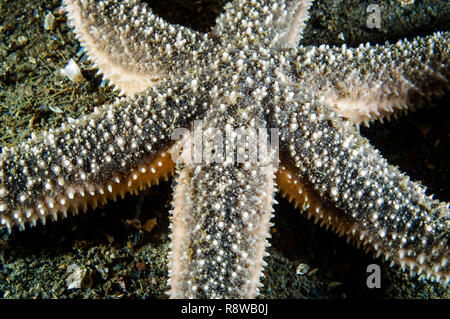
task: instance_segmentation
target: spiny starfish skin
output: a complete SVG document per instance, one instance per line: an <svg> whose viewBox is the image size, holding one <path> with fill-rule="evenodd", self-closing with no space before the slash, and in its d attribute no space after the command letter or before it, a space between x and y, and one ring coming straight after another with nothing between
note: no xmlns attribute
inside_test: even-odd
<svg viewBox="0 0 450 319"><path fill-rule="evenodd" d="M428 276L445 281L449 280L448 251L448 206L425 196L422 188L389 165L357 132L351 122L340 120L333 109L357 123L390 114L386 109L377 108L360 112L353 118L355 100L390 106L409 105L439 93L448 87L448 33L443 33L383 48L363 47L357 49L318 47L296 47L309 4L298 1L235 1L219 19L211 37L169 25L152 15L150 10L135 9L133 0L120 6L85 3L68 1L69 16L78 34L94 60L109 79L126 94L135 94L150 86L136 97L123 98L112 105L98 109L90 116L44 134L9 150L4 149L1 157L0 222L8 228L35 223L37 219L100 203L128 191L134 191L171 173L174 168L167 153L173 144L169 136L178 127L192 128L193 119L203 119L205 128L221 128L224 132L227 126L280 127L280 157L282 165L277 174L278 187L323 223L402 265L424 271ZM271 214L275 169L272 165L194 164L185 159L179 169L174 198L170 293L172 297L254 297L257 293ZM342 112L342 105L350 105L350 113ZM109 39L120 38L109 47ZM385 67L381 71L376 67L381 62ZM214 42L219 37L223 45Z"/></svg>

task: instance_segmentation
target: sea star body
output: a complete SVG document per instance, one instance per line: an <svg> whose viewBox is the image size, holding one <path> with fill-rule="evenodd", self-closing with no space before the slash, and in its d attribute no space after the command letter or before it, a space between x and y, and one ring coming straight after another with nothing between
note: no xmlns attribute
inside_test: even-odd
<svg viewBox="0 0 450 319"><path fill-rule="evenodd" d="M448 34L439 34L410 44L409 53L400 45L388 49L363 47L358 50L343 48L312 47L293 49L300 37L308 6L307 2L284 2L266 3L238 1L220 19L210 38L165 25L150 15L150 25L155 27L156 36L167 46L148 46L139 36L154 35L151 29L134 38L133 24L138 28L145 15L130 7L128 13L137 17L128 25L118 24L120 30L128 36L111 48L101 42L97 48L94 40L111 36L108 18L118 13L120 23L122 8L112 7L110 16L99 6L89 18L77 4L69 4L72 22L77 26L78 20L90 23L78 24L77 32L106 76L125 92L136 93L148 86L156 85L133 100L122 100L108 110L105 118L100 110L93 115L61 130L48 133L37 141L3 153L3 224L9 227L35 221L46 214L103 201L109 191L111 197L149 182L154 182L172 169L168 156L159 152L171 144L168 134L176 127L191 127L193 119L202 118L207 128L220 128L227 132L228 125L280 128L280 157L282 165L278 172L278 183L282 190L329 226L352 237L404 266L415 267L438 279L448 280L448 207L426 197L421 189L391 167L358 135L350 122L340 120L333 109L350 118L355 112L355 99L371 106L380 100L389 107L411 103L410 96L421 101L421 92L438 92L446 86ZM192 165L186 157L179 173L174 202L171 293L173 297L192 296L254 296L257 290L269 223L276 169L271 158L253 167L226 164ZM387 110L377 108L357 113L352 120L357 123ZM392 55L417 62L417 70L390 62ZM128 50L129 57L112 61L97 52L114 52ZM212 67L213 72L201 66L193 72L188 55L194 52L198 62ZM136 65L130 63L137 55L134 51L152 51ZM256 23L262 21L275 28L268 34ZM97 27L98 12L105 14L107 24ZM217 36L226 45L210 49ZM365 94L362 83L369 89L376 87L375 94ZM384 73L377 70L380 62L388 66ZM38 180L26 178L34 168ZM33 146L45 141L49 149ZM394 86L399 90L383 100ZM30 154L41 160L27 162ZM87 186L79 184L77 180L89 182ZM82 31L80 25L93 26ZM428 50L435 59L426 58ZM236 281L225 285L224 279ZM415 81L424 77L423 85ZM419 58L409 54L418 51ZM359 89L348 92L349 86ZM142 178L151 172L150 179ZM76 158L69 154L83 154ZM155 61L145 59L157 56ZM422 245L415 243L419 237Z"/></svg>

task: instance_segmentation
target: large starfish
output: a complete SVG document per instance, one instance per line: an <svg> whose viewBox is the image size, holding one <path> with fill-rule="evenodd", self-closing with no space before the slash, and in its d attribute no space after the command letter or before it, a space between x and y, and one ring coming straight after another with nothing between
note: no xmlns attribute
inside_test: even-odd
<svg viewBox="0 0 450 319"><path fill-rule="evenodd" d="M299 1L237 1L227 9L210 36L166 24L152 15L150 9L144 14L127 2L120 9L112 5L109 11L89 3L85 8L69 1L68 8L76 31L93 59L109 79L127 94L140 93L138 97L126 98L94 114L73 124L31 140L2 153L2 208L1 222L9 228L35 222L39 218L98 202L156 181L172 169L171 162L162 153L174 145L170 137L175 127L191 127L194 119L203 119L203 128L219 128L225 132L231 127L277 127L280 131L280 167L277 174L278 186L287 194L325 224L406 267L415 268L431 277L448 281L448 207L426 197L422 188L391 167L356 131L349 119L356 124L389 115L392 107L421 102L423 95L439 95L442 88L447 88L448 64L448 34L444 33L387 47L361 47L357 49L297 46L310 3ZM252 297L257 293L268 229L275 181L276 161L264 159L250 165L231 162L207 164L189 161L186 150L179 165L173 213L173 238L171 262L171 296ZM125 20L119 10L124 10L136 20ZM110 38L119 37L110 47L105 41ZM361 112L366 104L375 108ZM270 148L264 139L262 149ZM383 63L384 69L378 70L378 63ZM267 23L265 27L258 28L258 23ZM147 23L148 29L139 29Z"/></svg>

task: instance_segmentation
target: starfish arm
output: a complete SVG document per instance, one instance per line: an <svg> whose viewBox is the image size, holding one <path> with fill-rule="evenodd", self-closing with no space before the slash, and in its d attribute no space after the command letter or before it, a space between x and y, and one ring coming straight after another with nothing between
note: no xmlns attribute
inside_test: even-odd
<svg viewBox="0 0 450 319"><path fill-rule="evenodd" d="M209 109L203 120L194 122L194 129L180 142L182 146L181 156L177 160L177 185L175 190L171 222L172 235L171 253L169 257L170 279L169 283L171 287L169 294L172 298L253 298L258 294L266 253L267 241L273 209L275 187L276 153L268 144L267 126L261 108L262 95L255 95L254 97L236 98L233 103ZM236 114L233 110L246 104L245 111Z"/></svg>
<svg viewBox="0 0 450 319"><path fill-rule="evenodd" d="M213 36L217 37L224 42L238 42L243 45L261 46L267 48L293 48L297 46L302 37L302 32L309 16L308 11L313 2L312 0L285 0L281 1L269 0L236 0L231 3L228 3L223 14L217 20L216 26L212 31Z"/></svg>
<svg viewBox="0 0 450 319"><path fill-rule="evenodd" d="M330 47L323 45L319 47L299 47L299 53L292 65L294 82L301 87L313 87L317 94L322 95L326 104L334 109L340 116L348 118L356 124L363 122L367 124L371 121L388 117L396 111L404 110L432 98L440 96L444 91L449 89L450 66L448 53L450 49L450 32L439 32L423 38L417 37L412 41L402 40L394 44L388 44L384 46L377 45L361 44L358 48L336 47Z"/></svg>
<svg viewBox="0 0 450 319"><path fill-rule="evenodd" d="M449 249L450 231L450 213L448 205L425 195L425 190L417 183L410 180L396 168L390 165L367 141L359 135L351 122L341 120L324 106L310 98L297 107L283 127L280 135L282 140L286 141L288 146L280 150L280 158L285 167L279 170L278 181L281 190L309 210L310 215L340 233L354 239L368 248L402 266L419 272L423 272L429 277L446 282L450 279Z"/></svg>
<svg viewBox="0 0 450 319"><path fill-rule="evenodd" d="M182 70L186 70L194 64L210 42L207 36L181 26L170 24L153 14L151 9L135 0L128 0L119 2L111 0L92 1L64 0L65 7L68 12L68 19L78 38L87 51L90 58L104 75L123 94L134 94L140 92L164 79L181 76Z"/></svg>
<svg viewBox="0 0 450 319"><path fill-rule="evenodd" d="M84 210L90 205L95 206L126 192L134 192L149 184L153 184L173 171L174 165L168 152L173 143L171 133L175 127L186 127L189 120L199 112L196 106L199 92L192 89L190 85L172 85L164 90L160 88L151 88L136 99L120 98L113 104L96 109L92 114L64 125L58 129L49 131L39 136L34 136L15 147L2 149L0 156L0 227L11 229L14 225L22 229L28 224L34 225L40 218L44 224L46 217L51 216L56 219L59 213L66 215L68 210L77 212L80 207Z"/></svg>
<svg viewBox="0 0 450 319"><path fill-rule="evenodd" d="M171 252L169 256L170 276L169 283L171 287L169 294L172 298L253 298L258 295L263 268L266 264L263 259L267 254L270 221L273 211L272 207L275 188L275 170L273 163L255 164L227 163L195 164L189 155L191 151L184 151L177 165L178 174L173 203L174 207L171 213ZM193 137L189 136L184 143L184 149L191 149Z"/></svg>

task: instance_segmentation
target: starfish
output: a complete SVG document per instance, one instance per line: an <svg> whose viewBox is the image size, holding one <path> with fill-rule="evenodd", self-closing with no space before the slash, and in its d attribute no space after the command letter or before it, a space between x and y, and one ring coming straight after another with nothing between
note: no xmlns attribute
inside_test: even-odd
<svg viewBox="0 0 450 319"><path fill-rule="evenodd" d="M307 15L310 1L235 1L227 7L210 34L201 34L182 27L171 25L154 16L151 10L132 1L116 4L111 1L65 1L70 21L90 56L107 78L127 96L59 129L51 130L11 148L4 148L1 156L0 221L8 230L61 214L104 203L108 199L152 185L173 172L175 166L169 154L181 149L177 162L172 228L170 295L174 297L253 297L257 295L272 214L273 195L276 187L318 221L388 259L439 281L448 282L448 236L449 214L447 205L426 196L423 188L390 165L359 134L355 125L390 116L398 110L441 94L448 86L448 32L385 46L363 45L356 49L321 46L298 46ZM233 148L244 155L242 163L217 150L217 131L227 137L224 149ZM203 154L211 155L198 161L195 139L199 129L203 134ZM238 127L248 130L240 144L234 139L239 133ZM279 136L268 138L269 128L277 128ZM259 148L258 160L251 157L255 142ZM185 135L178 143L173 133Z"/></svg>

